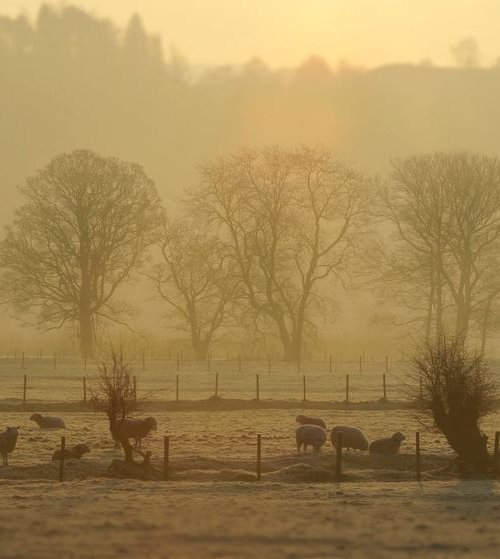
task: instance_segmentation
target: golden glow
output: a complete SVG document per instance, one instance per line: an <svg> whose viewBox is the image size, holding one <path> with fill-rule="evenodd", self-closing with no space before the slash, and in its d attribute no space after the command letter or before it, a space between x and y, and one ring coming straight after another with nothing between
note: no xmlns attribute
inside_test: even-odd
<svg viewBox="0 0 500 559"><path fill-rule="evenodd" d="M165 48L174 43L193 65L239 63L257 55L273 66L287 66L296 65L313 53L321 55L334 66L342 58L356 65L371 66L396 62L418 62L428 59L439 65L453 64L450 47L465 37L476 37L483 55L482 60L485 65L493 64L500 55L500 36L497 31L500 18L500 1L494 0L250 0L76 0L75 4L100 16L110 17L122 26L135 11L140 14L148 30L161 34ZM33 17L42 0L1 0L0 13L13 16L23 11Z"/></svg>

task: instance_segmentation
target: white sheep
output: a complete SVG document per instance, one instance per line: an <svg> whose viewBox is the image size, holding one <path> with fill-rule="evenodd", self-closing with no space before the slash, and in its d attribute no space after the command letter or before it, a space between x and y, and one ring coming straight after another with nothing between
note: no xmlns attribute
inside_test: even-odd
<svg viewBox="0 0 500 559"><path fill-rule="evenodd" d="M336 450L337 440L337 434L342 432L342 448L362 450L363 451L367 450L369 446L369 442L359 428L347 426L336 426L332 428L330 436L332 444Z"/></svg>
<svg viewBox="0 0 500 559"><path fill-rule="evenodd" d="M76 459L80 460L84 454L90 452L90 448L85 444L78 444L70 448L65 448L64 453L64 459ZM61 454L61 448L54 451L52 457L52 461L60 460Z"/></svg>
<svg viewBox="0 0 500 559"><path fill-rule="evenodd" d="M121 419L116 421L114 436L115 440L120 438L133 439L135 440L135 444L140 447L142 439L146 437L151 431L157 429L157 420L153 417L148 417L144 419L135 419L127 418Z"/></svg>
<svg viewBox="0 0 500 559"><path fill-rule="evenodd" d="M14 428L12 427L7 427L5 431L0 434L0 453L2 456L4 466L8 466L8 454L12 453L16 446L18 437L18 431L19 427Z"/></svg>
<svg viewBox="0 0 500 559"><path fill-rule="evenodd" d="M302 425L316 425L321 427L326 430L326 425L324 421L320 418L306 416L302 415L298 415L295 420L296 422L301 424Z"/></svg>
<svg viewBox="0 0 500 559"><path fill-rule="evenodd" d="M304 446L304 452L307 452L307 446L312 446L314 452L320 452L327 439L327 435L324 429L319 426L307 424L299 426L296 430L296 436L297 452L300 453L301 447Z"/></svg>
<svg viewBox="0 0 500 559"><path fill-rule="evenodd" d="M36 422L41 429L56 429L65 428L65 424L62 418L54 416L43 416L39 413L31 414L30 420Z"/></svg>
<svg viewBox="0 0 500 559"><path fill-rule="evenodd" d="M400 432L395 432L391 437L387 438L382 438L371 442L369 446L369 452L372 454L393 454L398 452L401 444L406 437Z"/></svg>

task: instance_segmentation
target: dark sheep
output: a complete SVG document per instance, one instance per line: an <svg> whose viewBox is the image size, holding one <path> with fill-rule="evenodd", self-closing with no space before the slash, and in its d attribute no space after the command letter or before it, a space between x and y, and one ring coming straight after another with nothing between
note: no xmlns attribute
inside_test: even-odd
<svg viewBox="0 0 500 559"><path fill-rule="evenodd" d="M342 448L361 450L364 451L368 449L369 445L368 441L360 429L355 427L345 426L334 426L330 436L333 447L336 448L337 440L337 433L342 432Z"/></svg>
<svg viewBox="0 0 500 559"><path fill-rule="evenodd" d="M304 446L304 452L307 452L307 446L312 446L314 452L320 452L327 439L327 435L324 429L317 425L308 424L299 426L296 430L296 436L297 452L300 453L301 447Z"/></svg>
<svg viewBox="0 0 500 559"><path fill-rule="evenodd" d="M0 434L0 453L2 456L3 462L3 466L8 466L8 454L12 453L16 446L18 438L18 433L19 427L7 427L5 431Z"/></svg>
<svg viewBox="0 0 500 559"><path fill-rule="evenodd" d="M372 454L393 454L398 452L401 444L406 438L401 432L395 432L391 437L387 438L382 438L374 441L370 443L369 448L369 452Z"/></svg>
<svg viewBox="0 0 500 559"><path fill-rule="evenodd" d="M39 413L31 414L30 420L36 422L41 429L56 429L65 428L65 424L62 418L53 416L43 416Z"/></svg>
<svg viewBox="0 0 500 559"><path fill-rule="evenodd" d="M140 447L142 439L146 437L151 431L157 429L157 420L153 417L148 417L144 419L135 419L127 418L116 421L115 432L115 440L121 438L134 439L136 446Z"/></svg>
<svg viewBox="0 0 500 559"><path fill-rule="evenodd" d="M90 448L85 444L78 444L71 448L65 448L64 452L64 456L65 460L68 459L76 459L80 460L83 455L90 452ZM52 461L60 460L61 456L61 449L57 449L52 456Z"/></svg>
<svg viewBox="0 0 500 559"><path fill-rule="evenodd" d="M321 427L326 430L326 425L324 421L320 418L310 417L302 415L298 415L295 420L296 422L301 424L302 425L316 425Z"/></svg>

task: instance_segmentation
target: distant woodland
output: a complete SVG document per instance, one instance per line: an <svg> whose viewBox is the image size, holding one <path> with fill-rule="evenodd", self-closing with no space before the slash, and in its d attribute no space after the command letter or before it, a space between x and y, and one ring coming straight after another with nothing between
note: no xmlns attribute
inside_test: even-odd
<svg viewBox="0 0 500 559"><path fill-rule="evenodd" d="M500 67L482 68L470 63L454 68L435 67L429 62L418 65L396 65L367 70L344 63L332 69L321 57L312 56L296 68L271 70L263 60L251 59L242 67L193 68L177 49L165 49L158 37L148 34L138 16L133 16L125 29L119 29L110 21L97 18L75 7L52 7L44 5L33 23L21 16L16 19L0 17L0 158L2 198L0 225L10 222L14 211L22 202L17 188L58 154L81 148L140 164L155 184L169 215L176 214L184 190L207 182L208 163L243 146L323 146L366 175L385 177L391 173L391 162L424 152L471 152L493 157L500 155ZM458 305L452 279L431 277L432 297L419 308L426 317L427 329L441 328L440 324L451 304ZM478 289L477 301L482 310L491 302L493 307L499 290L494 280ZM364 327L379 320L373 308L363 316ZM382 280L398 278L394 266L388 271L387 265ZM436 308L434 296L437 285L443 285L443 293ZM404 178L398 183L406 188L405 174L411 162L398 168ZM442 251L452 259L456 245L449 243ZM483 341L489 326L477 320ZM471 302L467 310L473 322L475 309ZM386 219L392 206L385 205ZM421 287L420 278L412 284ZM377 269L378 261L369 265Z"/></svg>

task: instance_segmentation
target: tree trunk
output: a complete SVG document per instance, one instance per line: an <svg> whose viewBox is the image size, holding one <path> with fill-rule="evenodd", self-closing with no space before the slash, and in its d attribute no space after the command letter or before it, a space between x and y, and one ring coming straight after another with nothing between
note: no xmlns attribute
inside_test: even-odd
<svg viewBox="0 0 500 559"><path fill-rule="evenodd" d="M94 343L94 337L92 321L92 316L89 304L80 304L80 345L82 356L88 358L93 357Z"/></svg>

